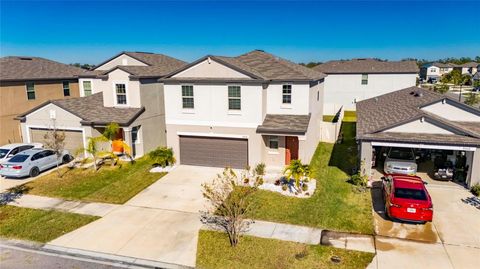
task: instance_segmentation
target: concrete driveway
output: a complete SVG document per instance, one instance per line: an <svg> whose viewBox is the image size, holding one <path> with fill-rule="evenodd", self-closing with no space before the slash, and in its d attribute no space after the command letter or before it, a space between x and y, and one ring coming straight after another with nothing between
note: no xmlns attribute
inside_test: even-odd
<svg viewBox="0 0 480 269"><path fill-rule="evenodd" d="M463 201L473 195L465 189L455 184L433 183L428 184L427 188L432 198L434 206L434 218L432 223L421 225L393 222L385 218L383 200L378 182L372 192L376 241L377 255L370 268L407 268L411 267L434 268L476 268L480 262L480 210Z"/></svg>
<svg viewBox="0 0 480 269"><path fill-rule="evenodd" d="M81 228L49 242L48 247L57 247L75 249L137 258L147 260L195 267L198 232L202 225L200 221L198 212L205 209L205 202L201 192L201 184L206 181L210 182L223 169L181 165L158 181L147 188L126 203L104 217Z"/></svg>

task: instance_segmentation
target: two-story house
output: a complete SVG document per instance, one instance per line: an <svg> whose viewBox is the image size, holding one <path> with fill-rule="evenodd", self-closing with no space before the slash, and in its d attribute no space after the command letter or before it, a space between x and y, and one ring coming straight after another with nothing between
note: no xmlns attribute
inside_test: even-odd
<svg viewBox="0 0 480 269"><path fill-rule="evenodd" d="M133 156L138 157L159 146L166 144L165 129L165 113L163 103L163 85L157 80L184 65L184 62L171 57L160 54L137 52L122 52L96 66L92 71L81 75L79 79L80 97L64 100L52 100L44 103L18 116L21 122L22 131L25 142L42 142L45 134L54 127L65 131L66 137L66 143L65 148L74 153L80 148L86 148L88 138L100 135L108 124L112 122L118 123L121 128L118 139L123 139L132 149Z"/></svg>
<svg viewBox="0 0 480 269"><path fill-rule="evenodd" d="M459 65L457 65L453 68L457 70L458 70L463 74L467 74L472 76L477 73L478 69L478 67L480 64L476 62L469 62Z"/></svg>
<svg viewBox="0 0 480 269"><path fill-rule="evenodd" d="M415 86L419 70L417 64L413 61L382 61L374 59L355 59L349 60L330 61L313 67L314 70L324 73L328 75L325 79L324 93L324 114L334 115L342 108L345 110L355 110L355 106L356 102L408 87Z"/></svg>
<svg viewBox="0 0 480 269"><path fill-rule="evenodd" d="M420 74L420 78L428 82L434 83L438 82L443 75L448 73L454 70L454 68L458 66L450 63L446 63L434 62L433 63L429 63L425 64L421 67Z"/></svg>
<svg viewBox="0 0 480 269"><path fill-rule="evenodd" d="M16 142L21 142L23 139L21 133L19 122L14 119L17 115L35 107L50 99L59 99L79 97L78 78L85 70L72 66L38 57L9 56L0 58L0 145Z"/></svg>
<svg viewBox="0 0 480 269"><path fill-rule="evenodd" d="M167 145L173 149L180 164L242 168L263 162L269 167L282 167L293 159L300 159L308 164L320 139L320 122L322 118L324 74L258 50L235 57L213 56L209 55L181 68L161 79L164 85Z"/></svg>

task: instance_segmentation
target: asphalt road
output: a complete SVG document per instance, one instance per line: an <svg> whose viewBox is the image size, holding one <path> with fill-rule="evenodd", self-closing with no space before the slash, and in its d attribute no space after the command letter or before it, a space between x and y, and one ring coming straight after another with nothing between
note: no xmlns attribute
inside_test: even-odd
<svg viewBox="0 0 480 269"><path fill-rule="evenodd" d="M129 267L109 263L105 263L89 260L66 256L61 256L57 254L52 254L33 250L25 250L17 248L6 247L2 245L0 248L0 269L38 269L42 268L55 269L112 269L127 268Z"/></svg>

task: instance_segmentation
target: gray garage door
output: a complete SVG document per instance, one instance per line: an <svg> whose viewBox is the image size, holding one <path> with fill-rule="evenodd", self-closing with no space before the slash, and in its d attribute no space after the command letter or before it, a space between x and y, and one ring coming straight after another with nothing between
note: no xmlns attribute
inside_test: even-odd
<svg viewBox="0 0 480 269"><path fill-rule="evenodd" d="M219 138L213 137L202 137L180 136L180 163L183 164L205 166L220 167L245 168L248 163L248 140L244 139Z"/></svg>
<svg viewBox="0 0 480 269"><path fill-rule="evenodd" d="M64 148L70 152L70 154L74 155L79 148L83 148L83 138L82 133L81 131L65 130L65 144ZM36 129L31 128L30 130L31 138L31 142L45 143L45 134L49 131L46 129Z"/></svg>

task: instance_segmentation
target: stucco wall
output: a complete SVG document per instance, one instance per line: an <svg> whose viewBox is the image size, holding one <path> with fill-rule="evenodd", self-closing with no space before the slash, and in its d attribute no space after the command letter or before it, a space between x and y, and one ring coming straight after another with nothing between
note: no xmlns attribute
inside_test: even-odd
<svg viewBox="0 0 480 269"><path fill-rule="evenodd" d="M480 116L457 107L447 103L439 102L423 108L421 109L441 117L452 121L471 122L480 122Z"/></svg>
<svg viewBox="0 0 480 269"><path fill-rule="evenodd" d="M148 65L144 63L124 54L121 55L102 65L95 68L95 70L109 70L119 65L129 65L142 66L146 66Z"/></svg>
<svg viewBox="0 0 480 269"><path fill-rule="evenodd" d="M267 92L267 114L282 114L301 115L305 115L309 113L309 108L310 86L308 83L289 83L285 82L287 83L277 84L277 83L268 85ZM283 84L288 84L292 85L292 91L291 104L282 104Z"/></svg>
<svg viewBox="0 0 480 269"><path fill-rule="evenodd" d="M334 115L343 105L345 110L355 110L355 102L363 100L384 94L416 85L416 80L417 74L368 74L368 85L361 85L362 78L362 74L330 74L325 78L324 95L325 102L324 109L324 114Z"/></svg>
<svg viewBox="0 0 480 269"><path fill-rule="evenodd" d="M242 73L221 64L213 60L206 60L201 62L196 65L189 68L173 76L173 77L178 78L190 77L191 78L250 78L250 77Z"/></svg>
<svg viewBox="0 0 480 269"><path fill-rule="evenodd" d="M273 167L280 167L280 168L285 166L285 136L278 136L278 149L270 149L269 146L269 137L271 137L267 135L263 135L262 138L262 160L266 165L266 166L270 168Z"/></svg>

